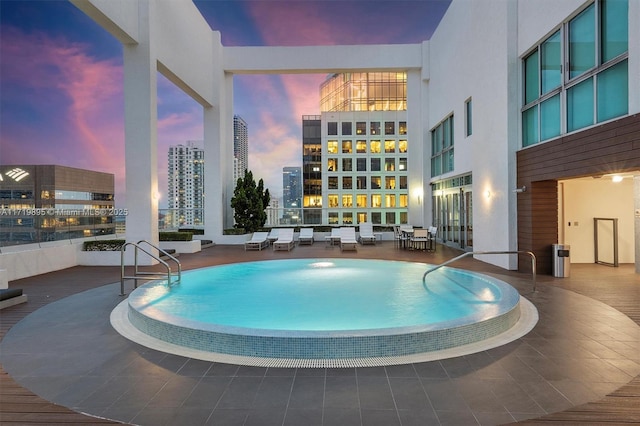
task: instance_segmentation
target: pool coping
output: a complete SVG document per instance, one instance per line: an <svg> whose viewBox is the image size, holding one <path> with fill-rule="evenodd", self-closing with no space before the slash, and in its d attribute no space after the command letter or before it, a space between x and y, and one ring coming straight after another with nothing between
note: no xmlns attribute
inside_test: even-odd
<svg viewBox="0 0 640 426"><path fill-rule="evenodd" d="M125 300L118 304L111 314L110 319L113 328L124 337L134 342L146 347L168 353L201 360L249 366L288 368L343 368L397 365L438 360L476 353L503 345L513 341L525 335L531 331L538 321L538 312L534 305L521 295L519 305L520 314L519 318L513 326L500 334L475 342L449 348L407 355L370 357L344 358L279 358L224 354L186 347L161 340L144 333L134 326L129 319L129 302Z"/></svg>

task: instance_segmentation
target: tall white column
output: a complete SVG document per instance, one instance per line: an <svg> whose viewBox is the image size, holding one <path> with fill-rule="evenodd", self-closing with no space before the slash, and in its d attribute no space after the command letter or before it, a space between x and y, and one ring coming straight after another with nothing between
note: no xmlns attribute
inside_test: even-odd
<svg viewBox="0 0 640 426"><path fill-rule="evenodd" d="M409 199L408 218L410 225L421 226L427 226L430 224L425 223L425 206L428 201L424 198L428 196L430 201L430 192L429 188L425 187L426 183L424 176L425 164L425 148L422 112L422 83L421 69L407 71L407 123L408 145L408 181Z"/></svg>
<svg viewBox="0 0 640 426"><path fill-rule="evenodd" d="M233 194L234 185L233 178L233 75L222 70L222 45L219 38L219 34L214 33L214 55L212 80L213 88L213 107L204 107L204 140L205 162L205 235L215 242L221 242L224 229L233 227L233 213L230 207L230 201Z"/></svg>
<svg viewBox="0 0 640 426"><path fill-rule="evenodd" d="M126 221L126 242L136 242L144 239L154 244L158 244L158 190L157 167L157 78L156 57L153 44L154 16L155 2L148 0L139 0L139 44L123 44L124 64L125 139L126 203L128 214Z"/></svg>

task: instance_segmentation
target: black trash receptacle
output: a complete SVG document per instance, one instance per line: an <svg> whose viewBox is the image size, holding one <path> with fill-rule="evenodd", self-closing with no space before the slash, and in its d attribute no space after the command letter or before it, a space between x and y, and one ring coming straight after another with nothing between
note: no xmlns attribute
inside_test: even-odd
<svg viewBox="0 0 640 426"><path fill-rule="evenodd" d="M570 246L565 244L552 244L552 266L553 270L552 272L554 277L569 277L570 273Z"/></svg>

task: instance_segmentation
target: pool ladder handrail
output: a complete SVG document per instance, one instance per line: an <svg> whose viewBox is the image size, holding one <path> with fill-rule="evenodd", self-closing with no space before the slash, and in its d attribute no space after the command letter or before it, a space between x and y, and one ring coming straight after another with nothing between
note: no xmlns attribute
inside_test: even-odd
<svg viewBox="0 0 640 426"><path fill-rule="evenodd" d="M124 281L127 279L134 279L134 289L137 288L137 280L142 279L150 280L163 279L166 277L168 286L181 282L181 264L176 258L164 250L152 244L146 240L141 240L136 243L132 242L126 243L121 247L121 288L120 295L124 297ZM140 250L166 267L166 275L155 272L140 271L138 263L138 251ZM125 276L125 262L124 255L126 248L131 245L135 248L134 257L134 275L130 276ZM158 256L144 249L141 245L142 243L146 244L176 263L177 267L177 279L172 280L172 271L169 264Z"/></svg>
<svg viewBox="0 0 640 426"><path fill-rule="evenodd" d="M530 256L532 260L532 275L533 291L531 292L536 292L536 258L534 253L530 251L522 251L518 250L516 251L476 251L463 253L463 254L442 263L433 268L426 271L423 276L422 280L424 285L426 276L430 273L445 266L463 258L473 255L503 254L526 254Z"/></svg>

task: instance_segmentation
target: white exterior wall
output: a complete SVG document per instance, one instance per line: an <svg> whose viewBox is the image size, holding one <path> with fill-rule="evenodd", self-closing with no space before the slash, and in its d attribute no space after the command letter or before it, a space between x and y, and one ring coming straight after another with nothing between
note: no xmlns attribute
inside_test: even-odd
<svg viewBox="0 0 640 426"><path fill-rule="evenodd" d="M454 1L430 41L428 93L429 100L426 130L433 128L453 112L454 118L454 171L431 179L435 181L473 172L473 216L474 250L487 251L515 250L516 230L514 225L516 220L515 199L511 191L515 186L515 174L510 154L515 151L512 147L517 141L517 133L510 127L508 118L511 113L510 84L516 85L517 70L513 67L514 58L509 56L509 42L514 36L508 32L511 10L507 1L476 2ZM465 101L472 97L473 133L468 138L465 134ZM512 258L505 256L482 257L481 259L513 270ZM424 156L431 155L430 135L427 130L424 143L430 147ZM485 197L485 191L490 191L490 198Z"/></svg>

